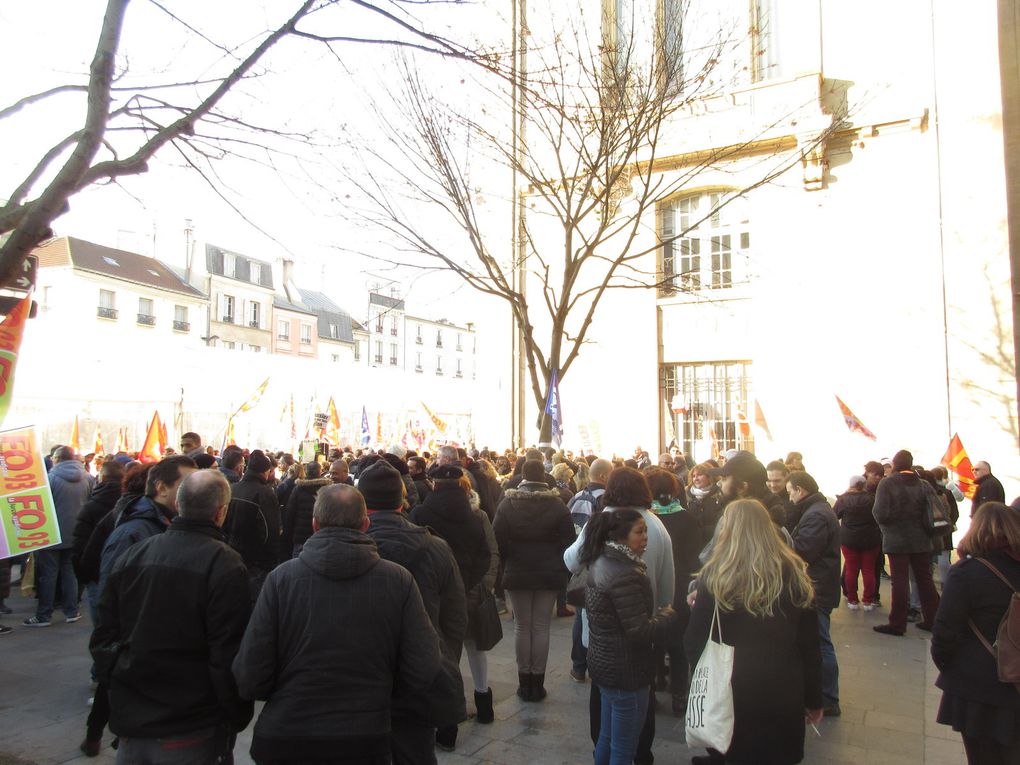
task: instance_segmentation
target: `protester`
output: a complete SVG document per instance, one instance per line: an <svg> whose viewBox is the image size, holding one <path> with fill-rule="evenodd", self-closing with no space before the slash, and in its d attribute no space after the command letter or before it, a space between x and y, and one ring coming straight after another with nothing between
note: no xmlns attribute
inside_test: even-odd
<svg viewBox="0 0 1020 765"><path fill-rule="evenodd" d="M933 547L937 548L935 552L940 584L944 586L951 563L951 555L954 548L953 537L960 514L957 495L953 492L955 485L949 486L947 470L941 466L934 466L931 471L931 475L934 481L934 487L947 509L948 515L948 525L945 531L933 539Z"/></svg>
<svg viewBox="0 0 1020 765"><path fill-rule="evenodd" d="M280 539L281 549L279 560L287 560L298 555L304 543L312 534L312 515L316 494L323 487L333 485L330 478L321 476L321 465L314 461L305 465L305 479L297 479L282 516L282 531Z"/></svg>
<svg viewBox="0 0 1020 765"><path fill-rule="evenodd" d="M279 565L267 578L232 668L242 699L267 700L255 724L250 756L260 765L287 763L333 763L383 765L390 762L390 728L392 696L427 690L434 681L441 667L440 644L412 575L400 565L381 559L371 538L362 531L368 526L365 502L358 490L345 485L332 485L318 490L313 509L313 532L296 558Z"/></svg>
<svg viewBox="0 0 1020 765"><path fill-rule="evenodd" d="M977 461L973 467L977 488L972 498L971 511L971 518L983 502L990 501L1005 503L1005 495L1003 486L997 477L993 475L989 464L985 461Z"/></svg>
<svg viewBox="0 0 1020 765"><path fill-rule="evenodd" d="M228 482L214 471L202 471L185 476L174 501L180 512L166 533L155 535L131 547L115 561L100 597L99 620L89 645L102 680L109 685L110 729L119 736L118 764L167 763L169 751L176 762L212 765L231 753L236 733L244 729L252 718L253 706L239 697L230 669L250 613L246 573L240 556L227 546L219 529L226 515L230 494ZM194 464L189 457L173 457L163 462L179 459Z"/></svg>
<svg viewBox="0 0 1020 765"><path fill-rule="evenodd" d="M277 565L280 547L281 523L279 505L271 483L275 469L271 459L260 452L252 453L244 473L239 481L233 484L228 514L223 529L229 543L241 556L246 566L252 605L254 605L266 576Z"/></svg>
<svg viewBox="0 0 1020 765"><path fill-rule="evenodd" d="M587 527L580 563L590 568L584 602L589 622L588 668L601 696L600 727L594 755L595 765L632 765L637 754L639 733L645 723L654 673L653 642L665 640L667 628L677 617L669 605L656 611L652 589L641 557L648 545L648 529L640 513L632 508L606 509L594 517Z"/></svg>
<svg viewBox="0 0 1020 765"><path fill-rule="evenodd" d="M723 503L719 486L711 474L713 467L708 463L700 463L690 470L687 492L687 509L698 519L701 532L702 545L707 544L712 537L723 509Z"/></svg>
<svg viewBox="0 0 1020 765"><path fill-rule="evenodd" d="M90 612L94 625L96 621L96 611L98 604L98 572L85 571L82 564L85 552L92 534L102 519L112 511L122 494L122 483L125 471L123 464L110 459L104 463L99 473L99 478L86 502L79 513L74 526L73 537L73 562L75 573L80 584L84 585L87 593Z"/></svg>
<svg viewBox="0 0 1020 765"><path fill-rule="evenodd" d="M804 758L805 710L812 725L822 719L822 685L818 619L813 606L814 595L806 564L784 541L760 501L744 499L730 503L725 509L712 553L699 575L695 600L684 642L691 667L696 666L708 640L715 609L719 609L720 633L725 644L733 646L735 658L732 677L734 726L730 748L724 753L709 750L709 755L691 758L694 765L729 762L762 765L793 765Z"/></svg>
<svg viewBox="0 0 1020 765"><path fill-rule="evenodd" d="M857 610L862 604L864 611L875 610L876 588L875 560L879 554L881 542L881 533L873 514L874 496L865 489L867 481L864 476L856 475L851 477L846 493L838 496L833 509L840 522L840 541L842 554L845 562L844 589L847 599L847 607L851 610ZM863 599L858 598L858 581L863 577Z"/></svg>
<svg viewBox="0 0 1020 765"><path fill-rule="evenodd" d="M556 489L550 488L544 481L545 472L543 462L528 459L522 467L522 481L517 488L508 488L496 514L493 526L501 558L505 563L503 583L514 613L515 645L519 684L517 694L524 701L541 701L547 696L544 685L549 646L550 620L557 593L566 585L568 574L562 559L563 552L575 539L574 527L569 514Z"/></svg>

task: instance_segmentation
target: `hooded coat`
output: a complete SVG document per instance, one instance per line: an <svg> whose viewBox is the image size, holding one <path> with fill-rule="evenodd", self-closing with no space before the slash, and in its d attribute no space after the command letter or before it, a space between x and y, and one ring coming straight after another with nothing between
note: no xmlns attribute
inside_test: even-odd
<svg viewBox="0 0 1020 765"><path fill-rule="evenodd" d="M287 560L292 557L294 548L303 544L312 534L312 514L317 493L321 487L331 485L332 481L327 476L314 479L297 479L282 517L282 533L280 539L280 560Z"/></svg>
<svg viewBox="0 0 1020 765"><path fill-rule="evenodd" d="M107 578L118 558L129 548L142 541L165 531L169 526L175 514L173 510L156 502L150 497L142 495L124 495L114 508L115 518L115 526L103 545L99 577L100 593L103 589Z"/></svg>
<svg viewBox="0 0 1020 765"><path fill-rule="evenodd" d="M833 509L841 524L841 544L849 549L860 550L868 550L880 548L882 541L881 532L873 514L874 496L865 491L859 492L848 492L838 497Z"/></svg>
<svg viewBox="0 0 1020 765"><path fill-rule="evenodd" d="M231 497L223 529L229 544L241 555L250 574L254 568L263 573L271 570L277 565L280 546L281 527L280 512L275 493L267 481L257 473L246 471L239 482L231 485Z"/></svg>
<svg viewBox="0 0 1020 765"><path fill-rule="evenodd" d="M482 519L472 511L470 499L458 482L453 480L435 480L433 490L423 503L414 508L409 516L413 523L429 528L449 544L458 565L465 590L469 591L479 584L489 569L490 555Z"/></svg>
<svg viewBox="0 0 1020 765"><path fill-rule="evenodd" d="M341 750L349 757L383 757L388 753L392 697L429 688L441 667L440 644L411 573L398 564L381 559L372 538L356 530L328 526L308 539L298 557L280 565L268 576L232 668L242 698L267 700L255 725L251 753L254 759L327 760Z"/></svg>
<svg viewBox="0 0 1020 765"><path fill-rule="evenodd" d="M507 489L503 500L498 507L493 527L501 559L504 563L503 585L505 590L560 590L566 586L569 573L563 561L563 552L574 542L575 536L573 521L557 490L548 487L545 483L525 481L516 489Z"/></svg>
<svg viewBox="0 0 1020 765"><path fill-rule="evenodd" d="M794 549L807 564L808 572L815 590L815 607L821 609L832 609L838 606L841 594L840 581L840 528L835 514L822 494L816 492L797 502L796 507L803 510L801 517L792 535Z"/></svg>
<svg viewBox="0 0 1020 765"><path fill-rule="evenodd" d="M76 459L68 459L55 464L49 472L48 476L62 542L48 549L71 549L75 523L79 513L87 501L94 483L94 478L88 474L81 462Z"/></svg>
<svg viewBox="0 0 1020 765"><path fill-rule="evenodd" d="M79 513L74 526L72 547L73 551L72 559L75 567L75 572L81 582L98 581L98 565L92 570L83 570L82 563L84 554L92 533L105 516L113 510L122 493L122 484L114 480L96 484L88 500Z"/></svg>
<svg viewBox="0 0 1020 765"><path fill-rule="evenodd" d="M933 491L928 484L912 471L893 472L880 481L876 490L873 515L881 529L883 541L882 546L885 554L912 554L932 551L932 542L926 530L925 521L928 510L927 495Z"/></svg>

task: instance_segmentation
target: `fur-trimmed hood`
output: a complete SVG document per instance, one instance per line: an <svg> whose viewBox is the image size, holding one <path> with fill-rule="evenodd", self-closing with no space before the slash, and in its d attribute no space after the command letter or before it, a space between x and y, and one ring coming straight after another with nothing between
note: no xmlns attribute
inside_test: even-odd
<svg viewBox="0 0 1020 765"><path fill-rule="evenodd" d="M506 489L505 494L506 499L517 501L541 501L551 498L560 498L560 492L556 489L550 489L545 483L539 482L523 482L518 489Z"/></svg>
<svg viewBox="0 0 1020 765"><path fill-rule="evenodd" d="M310 487L321 487L332 484L332 479L325 477L326 478L308 479L297 479L295 482L295 488Z"/></svg>

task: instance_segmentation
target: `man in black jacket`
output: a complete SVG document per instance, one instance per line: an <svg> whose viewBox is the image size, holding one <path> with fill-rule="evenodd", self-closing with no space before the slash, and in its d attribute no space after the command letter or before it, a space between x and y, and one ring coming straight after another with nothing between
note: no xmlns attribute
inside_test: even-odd
<svg viewBox="0 0 1020 765"><path fill-rule="evenodd" d="M431 764L436 762L434 750L436 720L434 713L440 709L454 712L453 718L440 721L445 726L458 724L465 717L463 683L459 668L459 660L468 625L465 591L453 553L447 543L424 528L411 523L402 511L404 504L402 476L385 461L378 461L363 472L359 480L359 490L364 497L370 519L367 533L375 542L381 557L405 567L414 577L430 620L438 633L450 681L443 698L438 696L437 689L393 700L391 744L394 765ZM481 722L483 706L491 723L492 697L490 689L486 697L479 699L482 694L474 694Z"/></svg>
<svg viewBox="0 0 1020 765"><path fill-rule="evenodd" d="M254 706L240 698L230 670L250 613L247 580L242 558L225 543L221 530L231 493L225 479L214 471L198 471L185 478L178 493L178 514L167 531L133 545L115 563L100 598L98 623L89 646L102 679L109 683L110 729L120 736L118 759L127 762L157 762L172 752L180 762L211 765L232 751L234 738L250 721Z"/></svg>
<svg viewBox="0 0 1020 765"><path fill-rule="evenodd" d="M977 488L972 499L971 510L971 518L982 503L988 501L997 501L1005 504L1005 498L1004 489L1000 481L992 474L989 464L984 461L979 461L974 464L973 470L976 480Z"/></svg>
<svg viewBox="0 0 1020 765"><path fill-rule="evenodd" d="M257 452L252 455L242 479L231 486L231 498L227 516L223 529L229 543L241 556L246 565L252 604L256 601L266 576L277 565L280 542L280 509L271 485L275 468L271 460L262 453Z"/></svg>
<svg viewBox="0 0 1020 765"><path fill-rule="evenodd" d="M313 534L305 543L297 558L281 563L267 578L233 667L242 698L267 700L255 725L251 754L257 762L337 763L374 765L390 762L391 699L431 688L441 667L440 641L431 623L412 575L404 567L380 558L374 541L362 531L369 525L364 500L358 490L345 485L330 485L318 490L313 509Z"/></svg>

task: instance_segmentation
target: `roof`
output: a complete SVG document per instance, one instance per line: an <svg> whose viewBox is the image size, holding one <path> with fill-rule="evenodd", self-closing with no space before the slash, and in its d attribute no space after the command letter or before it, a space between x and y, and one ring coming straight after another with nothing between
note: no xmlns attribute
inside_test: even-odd
<svg viewBox="0 0 1020 765"><path fill-rule="evenodd" d="M204 293L185 282L165 264L154 258L123 250L108 247L72 237L59 237L34 250L41 267L70 265L76 270L91 272L133 283L195 297L205 298Z"/></svg>
<svg viewBox="0 0 1020 765"><path fill-rule="evenodd" d="M208 273L222 276L251 284L273 289L272 267L270 263L247 256L210 244L206 244L206 266ZM233 255L234 265L234 273L225 273L225 255ZM260 265L260 274L257 282L251 279L251 264Z"/></svg>
<svg viewBox="0 0 1020 765"><path fill-rule="evenodd" d="M404 300L390 297L373 292L370 295L370 305L379 305L389 309L404 310Z"/></svg>
<svg viewBox="0 0 1020 765"><path fill-rule="evenodd" d="M324 339L349 343L354 343L353 332L355 323L351 318L349 314L337 305L327 296L320 292L297 288L302 301L318 318L318 336ZM332 327L336 327L335 335Z"/></svg>
<svg viewBox="0 0 1020 765"><path fill-rule="evenodd" d="M286 310L307 315L314 316L317 314L305 306L295 304L278 295L274 295L273 304L275 308Z"/></svg>

